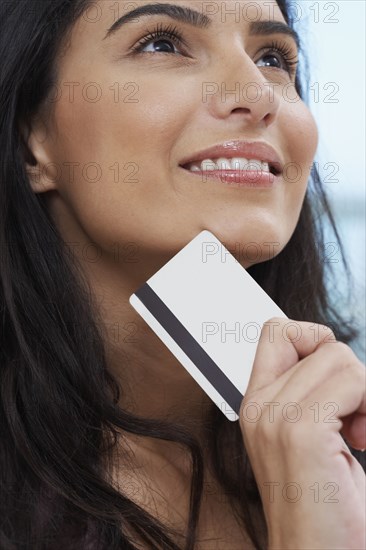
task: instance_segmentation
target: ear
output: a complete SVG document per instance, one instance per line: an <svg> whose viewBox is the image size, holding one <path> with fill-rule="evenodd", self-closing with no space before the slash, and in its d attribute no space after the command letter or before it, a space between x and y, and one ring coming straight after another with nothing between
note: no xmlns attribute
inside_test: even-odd
<svg viewBox="0 0 366 550"><path fill-rule="evenodd" d="M48 130L46 125L40 117L30 124L20 124L21 143L26 172L29 178L30 185L35 193L43 193L57 188L57 180L58 170L57 163L53 162L48 150L49 145Z"/></svg>

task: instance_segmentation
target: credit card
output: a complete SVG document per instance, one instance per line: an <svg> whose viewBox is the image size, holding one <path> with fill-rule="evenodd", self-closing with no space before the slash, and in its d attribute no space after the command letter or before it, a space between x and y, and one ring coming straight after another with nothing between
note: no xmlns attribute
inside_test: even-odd
<svg viewBox="0 0 366 550"><path fill-rule="evenodd" d="M203 230L130 296L129 302L227 418L232 421L238 420L240 406L248 384L262 327L271 317L289 318L284 313L212 232Z"/></svg>

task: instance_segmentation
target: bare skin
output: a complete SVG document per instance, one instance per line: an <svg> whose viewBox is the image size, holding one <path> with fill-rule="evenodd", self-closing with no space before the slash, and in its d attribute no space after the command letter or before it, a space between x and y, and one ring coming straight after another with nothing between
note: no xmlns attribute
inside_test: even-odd
<svg viewBox="0 0 366 550"><path fill-rule="evenodd" d="M65 241L71 245L92 289L106 333L105 345L109 367L124 388L120 405L144 417L168 419L184 426L206 446L205 420L212 402L129 304L130 295L204 228L210 230L231 250L255 242L261 246L262 259L238 258L245 268L275 256L286 246L297 224L318 142L318 133L313 116L302 100L290 101L283 90L296 79L287 69L280 54L272 52L268 46L275 38L285 43L295 58L297 53L295 41L288 35L250 35L248 19L223 18L221 11L212 16L212 26L200 29L174 21L187 42L187 47L172 46L164 52L155 50L156 40L144 45L143 52L132 54L130 49L159 24L172 24L170 17L158 15L131 21L105 40L105 35L116 19L115 5L119 5L120 16L130 10L124 1L98 1L100 18L90 11L76 22L67 45L58 59L58 100L48 104L34 124L28 143L38 164L28 169L34 193L46 193L48 208ZM278 186L270 191L250 189L233 190L210 182L199 182L179 167L180 160L189 155L226 140L266 141L276 150L284 164L292 163L301 169L295 184L282 175ZM186 454L173 445L157 440L141 440L129 437L137 462L142 461L149 484L164 493L157 512L172 515L172 521L181 526L186 524L190 476ZM230 508L216 503L223 498L218 489L217 497L207 497L200 520L200 537L218 536L222 543L216 548L233 550L238 540L243 545L243 533L234 524ZM221 91L202 99L202 84L208 82L225 83L227 90L233 90L238 81L242 87L251 81L263 91L254 103L247 94L222 96ZM182 0L178 4L205 13L202 1ZM285 23L280 9L275 5L271 19ZM270 18L264 1L259 0L262 21ZM117 81L121 92L118 101L113 88ZM127 483L116 470L115 483ZM136 182L131 181L131 168L137 167ZM135 90L137 102L130 102L128 93ZM228 1L225 8L233 10L238 2ZM148 1L136 0L133 7L147 5ZM212 543L202 543L202 550L215 548ZM152 498L155 492L146 490L143 498ZM98 101L92 101L96 90L102 92ZM205 479L215 482L208 468ZM116 181L116 163L120 163L120 174ZM249 2L241 0L241 14ZM263 246L266 242L277 243L274 248ZM92 181L99 166L100 178ZM272 94L268 82L275 86Z"/></svg>
<svg viewBox="0 0 366 550"><path fill-rule="evenodd" d="M133 56L127 52L146 34L145 30L163 22L169 24L172 20L165 16L153 16L129 23L104 41L107 30L115 21L112 0L100 3L101 17L92 24L93 10L75 24L69 42L59 58L58 100L47 104L49 108L34 126L28 142L38 165L30 169L34 192L46 194L49 209L65 241L81 264L95 294L104 324L109 330L106 345L110 367L129 389L129 399L135 403L134 410L148 417L165 417L168 412L175 421L196 425L196 435L210 402L196 383L129 304L128 297L202 229L209 229L232 250L239 244L258 243L262 249L262 261L284 249L296 227L318 141L318 132L312 114L302 100L288 102L282 88L294 82L294 76L284 69L280 53L272 53L268 65L263 64L270 50L266 45L273 40L265 36L248 36L248 20L227 17L224 23L221 12L212 17L212 26L203 30L181 25L191 43L191 52L165 53L153 50L154 45L146 45L143 53ZM233 139L266 141L277 151L284 164L295 163L301 170L301 177L292 185L283 176L279 185L269 193L262 190L244 189L234 192L226 187L198 181L178 166L184 157L209 146ZM239 81L242 87L250 81L261 87L263 93L255 103L243 92L239 103L234 95L217 93L202 101L202 82L226 83L228 91ZM137 104L128 102L125 93L118 102L108 87L118 81L122 91L124 83L133 82L138 86ZM137 183L129 183L126 168L117 184L111 167L119 160L121 166L130 162L138 165ZM103 91L100 100L95 102L85 99L92 96L91 82L97 83ZM91 184L95 172L87 165L97 162L102 172L101 179ZM181 1L181 5L203 12L200 1ZM279 35L295 56L297 51L292 37ZM245 268L256 262L247 257L239 257ZM275 20L285 22L279 8L274 7ZM278 243L274 249L263 246L265 242ZM120 0L120 15L125 13L125 3ZM235 2L226 2L227 9L235 9ZM117 324L120 332L117 338L112 330ZM269 19L264 4L262 19ZM275 94L271 96L269 83L273 83ZM137 1L136 6L146 5L148 1ZM128 359L130 368L120 368Z"/></svg>
<svg viewBox="0 0 366 550"><path fill-rule="evenodd" d="M126 462L122 468L121 463L117 464L113 473L114 485L120 489L139 505L170 527L177 530L178 534L172 537L175 542L183 547L186 528L188 522L190 490L190 478L189 459L184 468L179 468L171 460L162 458L160 453L156 455L148 449L143 449L147 442L138 442L138 437L128 436L128 444L133 461L133 468L129 468ZM230 495L225 494L209 468L206 467L201 507L197 532L197 550L242 550L244 543L246 549L250 550L254 548L243 527L236 517L233 510ZM146 546L136 533L128 532L134 541L141 543L141 549L148 550ZM174 453L174 445L167 442L165 452L169 453L169 446Z"/></svg>

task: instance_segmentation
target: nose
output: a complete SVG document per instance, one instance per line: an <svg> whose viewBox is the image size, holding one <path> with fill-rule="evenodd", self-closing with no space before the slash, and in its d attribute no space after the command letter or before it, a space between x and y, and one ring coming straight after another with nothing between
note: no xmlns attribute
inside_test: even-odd
<svg viewBox="0 0 366 550"><path fill-rule="evenodd" d="M268 126L275 121L280 104L280 97L274 83L266 80L261 72L247 53L242 50L235 55L231 55L227 62L222 60L214 72L216 78L211 82L204 82L202 100L207 104L211 115L219 119L235 118L245 122L247 126Z"/></svg>

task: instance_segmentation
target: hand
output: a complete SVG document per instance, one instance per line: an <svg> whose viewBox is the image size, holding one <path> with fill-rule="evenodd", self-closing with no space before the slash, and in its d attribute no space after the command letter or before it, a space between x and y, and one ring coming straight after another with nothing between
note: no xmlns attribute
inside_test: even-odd
<svg viewBox="0 0 366 550"><path fill-rule="evenodd" d="M244 441L261 496L269 534L269 550L319 549L366 549L366 491L365 474L360 464L351 454L341 435L356 449L366 449L366 368L349 346L336 340L330 328L312 323L273 317L263 325L248 387L239 411L239 421ZM316 339L316 333L323 335Z"/></svg>

